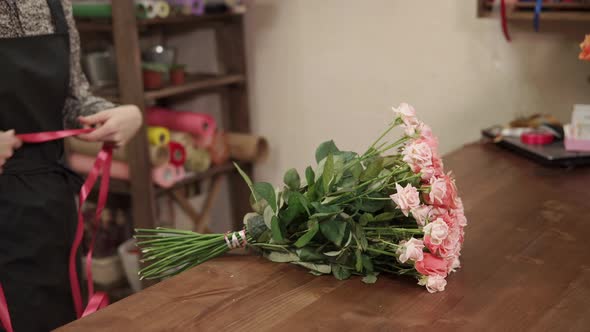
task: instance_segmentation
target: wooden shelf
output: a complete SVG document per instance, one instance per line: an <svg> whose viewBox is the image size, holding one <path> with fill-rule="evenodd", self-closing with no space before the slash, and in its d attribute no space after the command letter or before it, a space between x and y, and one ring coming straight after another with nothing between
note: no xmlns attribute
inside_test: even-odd
<svg viewBox="0 0 590 332"><path fill-rule="evenodd" d="M213 166L205 172L199 173L189 174L182 180L178 182L169 188L163 188L156 186L154 191L156 196L163 195L171 191L182 188L186 186L197 184L202 181L210 178L216 175L234 172L235 168L232 161L219 165ZM120 194L131 194L131 185L129 181L117 179L111 179L109 189L110 192ZM237 162L242 167L249 163ZM81 174L81 176L86 177L86 174Z"/></svg>
<svg viewBox="0 0 590 332"><path fill-rule="evenodd" d="M202 74L192 74L187 76L185 84L179 85L169 85L157 90L148 90L144 92L145 100L149 101L191 93L223 87L237 84L241 84L245 82L245 76L238 74L224 75ZM118 102L119 98L117 89L114 85L109 87L93 89L93 93L114 102Z"/></svg>
<svg viewBox="0 0 590 332"><path fill-rule="evenodd" d="M564 21L579 22L590 21L590 4L586 3L543 3L542 10L540 14L541 21ZM507 20L519 21L522 20L533 21L535 4L534 2L518 2L511 5L507 5L506 16ZM480 0L478 7L478 15L481 17L488 17L494 9L494 1L486 0Z"/></svg>
<svg viewBox="0 0 590 332"><path fill-rule="evenodd" d="M167 18L142 19L138 19L137 22L138 29L142 30L152 27L181 26L192 26L199 27L201 24L206 26L212 23L215 23L233 20L242 16L241 14L229 13L224 14L207 14L199 16L184 15L180 16L171 16ZM82 32L111 32L113 29L112 21L109 19L95 19L77 18L76 24L79 31Z"/></svg>

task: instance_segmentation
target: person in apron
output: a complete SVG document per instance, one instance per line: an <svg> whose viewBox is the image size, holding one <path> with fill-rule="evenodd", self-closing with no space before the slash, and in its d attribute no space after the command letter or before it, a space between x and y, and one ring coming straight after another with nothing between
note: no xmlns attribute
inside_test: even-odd
<svg viewBox="0 0 590 332"><path fill-rule="evenodd" d="M74 320L75 315L68 274L68 258L75 231L77 214L75 194L80 189L76 176L63 165L64 145L62 140L38 144L21 144L14 134L64 130L63 110L70 92L70 46L69 29L61 0L44 0L50 11L54 32L50 34L0 39L0 282L3 286L13 325L15 331L48 331ZM99 125L98 129L79 138L91 141L111 142L120 145L132 137L141 124L141 112L134 106L120 106L78 119L84 126ZM24 3L32 0L18 0Z"/></svg>

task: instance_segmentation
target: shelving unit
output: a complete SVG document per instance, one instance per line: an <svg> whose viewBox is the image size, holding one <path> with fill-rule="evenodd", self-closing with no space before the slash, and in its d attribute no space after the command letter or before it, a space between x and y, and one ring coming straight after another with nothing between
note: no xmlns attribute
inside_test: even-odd
<svg viewBox="0 0 590 332"><path fill-rule="evenodd" d="M133 104L145 111L146 102L204 93L214 93L220 96L222 103L222 125L227 131L248 133L250 130L243 30L243 16L234 13L197 16L181 16L162 19L137 19L133 0L112 0L113 16L111 20L76 20L82 40L86 34L110 35L114 44L118 74L118 87L96 89L94 93L121 104ZM152 184L149 157L145 123L135 138L130 142L127 150L129 154L130 181L113 180L111 186L112 193L129 195L134 227L143 228L151 228L155 226L155 197L162 195L169 195L176 199L187 199L179 196L187 192L186 187L197 186L205 179L217 179L221 176L227 176L229 181L233 221L232 226L240 227L242 217L249 209L249 190L235 171L232 162L214 166L204 173L191 174L171 188L163 189ZM152 29L159 34L173 33L190 29L212 29L215 34L220 73L212 74L197 74L189 75L185 83L177 86L166 86L160 89L144 91L142 79L139 37L141 33L149 34ZM251 177L252 173L252 164L242 163L240 165Z"/></svg>
<svg viewBox="0 0 590 332"><path fill-rule="evenodd" d="M540 14L540 19L548 21L561 21L584 22L590 21L590 3L571 3L563 2L561 3L543 3L542 10ZM519 21L524 20L529 21L533 21L535 2L518 2L513 4L507 3L506 19L510 21ZM495 4L499 3L498 1L484 0L478 0L478 17L489 17Z"/></svg>

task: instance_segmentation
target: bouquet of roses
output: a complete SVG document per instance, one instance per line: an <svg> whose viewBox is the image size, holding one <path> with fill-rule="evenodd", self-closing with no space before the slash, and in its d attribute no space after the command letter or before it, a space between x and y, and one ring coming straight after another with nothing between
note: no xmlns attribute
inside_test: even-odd
<svg viewBox="0 0 590 332"><path fill-rule="evenodd" d="M293 263L309 269L315 275L332 274L340 280L359 274L365 283L374 283L380 273L415 276L430 292L443 291L446 285L445 277L460 266L459 259L466 223L462 203L451 175L444 173L442 161L438 153L438 144L429 127L417 119L413 108L406 103L394 109L395 118L382 135L362 154L340 150L333 141L323 142L315 151L316 168L308 167L302 177L294 168L284 174L284 186L278 189L268 183L253 183L244 172L238 169L252 192L251 203L253 211L244 217L244 230L222 234L201 234L189 231L162 228L137 230L136 237L148 265L140 271L141 277L150 279L167 277L181 272L227 252L232 249L246 246L256 249L271 261ZM405 135L393 142L386 139L391 130L399 125L405 129Z"/></svg>

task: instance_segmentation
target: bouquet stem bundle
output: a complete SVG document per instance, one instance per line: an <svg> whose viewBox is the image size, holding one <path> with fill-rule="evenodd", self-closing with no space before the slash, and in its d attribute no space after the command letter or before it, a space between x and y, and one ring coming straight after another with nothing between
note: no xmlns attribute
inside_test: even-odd
<svg viewBox="0 0 590 332"><path fill-rule="evenodd" d="M317 168L307 167L303 180L294 168L285 172L283 188L277 188L266 182L253 183L245 173L235 165L252 192L251 203L253 211L244 216L244 230L226 234L200 234L194 232L162 228L137 230L136 238L148 265L139 272L142 278L152 279L172 276L239 247L247 246L257 250L273 262L287 262L303 266L315 275L332 274L338 279L346 279L354 275L362 276L364 282L374 283L379 273L415 276L430 292L443 291L446 285L445 277L459 267L459 258L466 222L462 204L451 176L444 173L436 139L428 126L418 120L412 107L403 103L395 112L396 118L363 154L339 150L333 141L323 142L316 151ZM384 138L399 125L405 129L405 135L392 142Z"/></svg>

